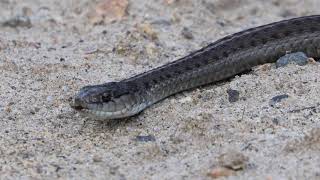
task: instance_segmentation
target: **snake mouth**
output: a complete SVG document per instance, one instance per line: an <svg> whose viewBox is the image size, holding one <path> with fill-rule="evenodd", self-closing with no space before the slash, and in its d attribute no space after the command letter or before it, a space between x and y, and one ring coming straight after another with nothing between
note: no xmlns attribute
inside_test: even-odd
<svg viewBox="0 0 320 180"><path fill-rule="evenodd" d="M80 101L76 98L71 98L73 97L69 98L69 103L70 107L74 109L75 110L80 111L84 111L82 110L89 109L87 108L83 105L82 101Z"/></svg>
<svg viewBox="0 0 320 180"><path fill-rule="evenodd" d="M103 120L108 119L115 119L122 118L125 116L125 112L122 111L124 110L113 111L109 111L99 108L99 104L93 103L88 103L84 101L80 98L78 97L74 97L76 98L70 98L69 100L69 104L71 108L79 112L84 115L86 115L92 118L97 119Z"/></svg>
<svg viewBox="0 0 320 180"><path fill-rule="evenodd" d="M147 104L143 103L139 105L134 105L126 107L123 103L123 107L119 109L111 108L113 109L106 108L104 108L109 106L105 104L89 103L87 103L77 98L75 98L70 100L70 107L75 110L82 114L92 118L95 119L101 120L116 119L121 119L126 118L135 114L139 112L143 109L144 109L146 105ZM119 103L116 105L118 106L121 104Z"/></svg>
<svg viewBox="0 0 320 180"><path fill-rule="evenodd" d="M78 111L84 110L85 108L81 106L71 106L72 108Z"/></svg>

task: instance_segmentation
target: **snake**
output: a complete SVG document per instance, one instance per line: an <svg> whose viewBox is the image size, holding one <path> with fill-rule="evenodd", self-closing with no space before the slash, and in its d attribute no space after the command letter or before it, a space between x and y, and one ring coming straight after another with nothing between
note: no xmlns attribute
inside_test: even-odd
<svg viewBox="0 0 320 180"><path fill-rule="evenodd" d="M73 109L93 118L106 120L128 118L136 115L152 105L170 96L180 92L227 79L244 72L250 71L253 67L267 63L273 63L280 57L285 55L289 52L303 52L309 57L320 57L320 15L310 15L280 21L260 26L247 29L227 36L216 41L179 59L126 79L115 82L108 82L103 84L83 86L73 97L70 104Z"/></svg>

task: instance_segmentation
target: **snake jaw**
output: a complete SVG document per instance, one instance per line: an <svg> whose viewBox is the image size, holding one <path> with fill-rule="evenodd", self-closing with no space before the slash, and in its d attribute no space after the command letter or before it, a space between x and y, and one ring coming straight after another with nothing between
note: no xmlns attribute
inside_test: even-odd
<svg viewBox="0 0 320 180"><path fill-rule="evenodd" d="M71 98L70 103L69 102L70 107L78 111L80 111L84 109L86 109L82 104L80 100L76 97L75 98Z"/></svg>
<svg viewBox="0 0 320 180"><path fill-rule="evenodd" d="M110 108L111 107L107 104L101 104L102 109L98 107L100 105L96 104L83 104L78 102L80 101L73 100L70 104L71 107L77 111L84 115L86 115L94 119L102 120L113 119L119 119L126 118L138 113L144 109L147 105L144 103L132 105L129 107L125 104L120 105L123 107L120 109ZM109 106L109 110L107 110Z"/></svg>

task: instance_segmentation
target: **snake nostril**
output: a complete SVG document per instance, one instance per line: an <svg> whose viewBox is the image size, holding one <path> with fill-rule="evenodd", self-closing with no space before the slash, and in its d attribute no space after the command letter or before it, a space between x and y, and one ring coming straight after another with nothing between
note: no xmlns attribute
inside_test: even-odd
<svg viewBox="0 0 320 180"><path fill-rule="evenodd" d="M83 102L81 99L82 98L79 98L78 96L74 98L69 98L68 101L69 99L69 103L71 107L72 108L76 110L80 110L84 109Z"/></svg>
<svg viewBox="0 0 320 180"><path fill-rule="evenodd" d="M73 106L72 108L76 110L80 110L85 109L81 106Z"/></svg>

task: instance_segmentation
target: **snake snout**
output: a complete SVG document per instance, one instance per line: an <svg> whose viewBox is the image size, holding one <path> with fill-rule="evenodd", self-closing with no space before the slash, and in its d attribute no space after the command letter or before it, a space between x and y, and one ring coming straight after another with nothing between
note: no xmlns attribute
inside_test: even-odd
<svg viewBox="0 0 320 180"><path fill-rule="evenodd" d="M92 88L91 86L87 86L83 88L70 100L70 105L73 109L78 110L89 109L88 104L98 100L95 100L95 95L96 97L97 92L96 88Z"/></svg>
<svg viewBox="0 0 320 180"><path fill-rule="evenodd" d="M85 107L84 103L81 98L80 98L77 96L73 98L70 98L70 103L69 103L71 107L72 108L76 110L80 110L85 109Z"/></svg>

